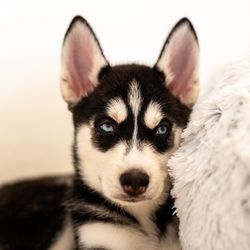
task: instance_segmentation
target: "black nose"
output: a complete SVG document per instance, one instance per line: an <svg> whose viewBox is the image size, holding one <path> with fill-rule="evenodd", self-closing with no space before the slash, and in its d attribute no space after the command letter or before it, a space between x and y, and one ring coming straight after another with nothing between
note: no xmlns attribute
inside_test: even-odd
<svg viewBox="0 0 250 250"><path fill-rule="evenodd" d="M130 170L130 171L123 173L120 177L120 182L124 192L132 196L136 196L145 193L149 183L149 176L139 170Z"/></svg>

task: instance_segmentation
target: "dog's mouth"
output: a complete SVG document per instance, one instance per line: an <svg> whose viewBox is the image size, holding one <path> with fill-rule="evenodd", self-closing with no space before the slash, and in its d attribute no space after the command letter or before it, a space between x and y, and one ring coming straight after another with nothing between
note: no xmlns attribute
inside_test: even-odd
<svg viewBox="0 0 250 250"><path fill-rule="evenodd" d="M123 202L136 203L145 201L153 199L151 197L145 196L132 196L120 195L113 198L115 198L115 199Z"/></svg>

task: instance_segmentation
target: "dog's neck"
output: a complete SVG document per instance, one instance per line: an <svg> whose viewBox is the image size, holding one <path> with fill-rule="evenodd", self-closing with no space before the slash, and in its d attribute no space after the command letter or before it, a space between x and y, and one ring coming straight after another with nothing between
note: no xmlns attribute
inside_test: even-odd
<svg viewBox="0 0 250 250"><path fill-rule="evenodd" d="M146 201L131 205L122 205L115 203L89 187L77 176L74 183L71 197L68 205L73 217L79 224L84 223L85 217L83 215L86 211L90 212L93 220L97 219L100 220L99 210L102 214L102 218L103 222L113 222L133 224L148 234L154 234L155 230L161 233L158 235L164 235L167 228L167 224L172 222L176 219L173 215L173 199L169 195L169 193L165 192L157 199L149 201ZM112 221L115 217L118 221Z"/></svg>

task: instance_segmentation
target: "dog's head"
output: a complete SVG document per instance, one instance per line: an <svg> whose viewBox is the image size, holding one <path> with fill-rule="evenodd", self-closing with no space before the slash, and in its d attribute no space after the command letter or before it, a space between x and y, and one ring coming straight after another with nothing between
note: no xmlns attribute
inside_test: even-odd
<svg viewBox="0 0 250 250"><path fill-rule="evenodd" d="M61 91L72 112L75 129L75 148L76 167L80 178L92 189L99 192L111 200L121 204L133 204L139 202L156 199L169 189L167 162L171 154L178 146L181 131L188 121L191 107L196 100L199 90L198 68L199 50L196 34L190 21L185 18L178 22L171 32L164 45L156 64L152 67L133 64L129 65L110 66L101 49L98 41L93 31L87 22L82 17L75 17L70 25L63 44L62 55Z"/></svg>

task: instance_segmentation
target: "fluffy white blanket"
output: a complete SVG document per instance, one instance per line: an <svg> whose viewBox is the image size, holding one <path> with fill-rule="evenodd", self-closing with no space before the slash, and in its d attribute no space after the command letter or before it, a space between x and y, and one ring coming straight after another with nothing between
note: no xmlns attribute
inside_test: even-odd
<svg viewBox="0 0 250 250"><path fill-rule="evenodd" d="M182 136L183 141L179 149L169 163L170 168L174 183L173 194L176 199L175 203L177 214L180 219L180 237L183 250L250 250L250 58L221 68L214 76L205 87L206 89L195 106L188 126Z"/></svg>

